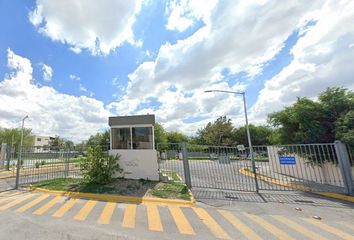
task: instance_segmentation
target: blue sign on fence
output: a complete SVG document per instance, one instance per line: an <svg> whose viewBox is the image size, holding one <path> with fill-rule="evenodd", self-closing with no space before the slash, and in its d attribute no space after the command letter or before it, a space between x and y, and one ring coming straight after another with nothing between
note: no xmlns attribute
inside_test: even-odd
<svg viewBox="0 0 354 240"><path fill-rule="evenodd" d="M279 158L280 164L287 165L295 165L296 163L295 157L293 156L279 156Z"/></svg>

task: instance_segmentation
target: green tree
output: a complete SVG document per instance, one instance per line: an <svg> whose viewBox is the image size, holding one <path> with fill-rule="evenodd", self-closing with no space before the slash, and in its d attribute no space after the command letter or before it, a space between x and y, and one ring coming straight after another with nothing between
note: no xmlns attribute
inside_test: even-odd
<svg viewBox="0 0 354 240"><path fill-rule="evenodd" d="M354 94L353 92L343 88L329 88L319 95L318 101L314 101L306 98L298 98L296 102L291 106L287 107L283 110L268 115L268 122L278 129L273 137L280 143L315 143L334 142L338 136L340 141L345 136L342 134L336 134L336 132L341 130L343 133L343 124L348 123L349 117L346 120L345 117L350 111L354 110Z"/></svg>
<svg viewBox="0 0 354 240"><path fill-rule="evenodd" d="M166 132L162 124L158 123L155 123L154 128L155 144L156 146L159 143L167 143L167 141Z"/></svg>
<svg viewBox="0 0 354 240"><path fill-rule="evenodd" d="M257 126L250 124L249 126L252 144L253 145L267 145L272 144L272 139L271 137L273 133L273 129L267 126L261 125L262 126ZM238 128L234 128L232 132L232 139L234 143L238 145L241 144L245 146L248 146L248 141L246 128L247 127L243 126Z"/></svg>
<svg viewBox="0 0 354 240"><path fill-rule="evenodd" d="M354 149L354 110L351 110L346 113L346 114L341 116L336 122L336 135L337 139L339 139L348 144Z"/></svg>
<svg viewBox="0 0 354 240"><path fill-rule="evenodd" d="M200 144L215 145L233 145L232 136L233 127L231 119L230 119L225 116L220 116L217 120L212 123L210 122L203 128L198 130L197 133L197 138L200 142L199 141Z"/></svg>
<svg viewBox="0 0 354 240"><path fill-rule="evenodd" d="M74 145L74 144L71 140L67 140L58 136L55 136L55 137L51 139L50 144L51 151L52 150L69 149L73 149Z"/></svg>
<svg viewBox="0 0 354 240"><path fill-rule="evenodd" d="M0 128L0 143L6 143L10 145L12 144L16 149L17 149L20 143L21 135L21 129L13 128ZM25 127L23 134L24 140L23 144L25 145L23 146L33 146L34 142L34 136L31 131L33 130L26 128Z"/></svg>
<svg viewBox="0 0 354 240"><path fill-rule="evenodd" d="M109 130L105 130L104 132L93 134L95 135L91 135L87 142L87 146L96 146L98 145L104 148L108 148L110 143L110 134Z"/></svg>
<svg viewBox="0 0 354 240"><path fill-rule="evenodd" d="M170 132L167 132L166 134L167 142L170 143L175 143L188 142L188 136L185 135L185 134L174 131Z"/></svg>

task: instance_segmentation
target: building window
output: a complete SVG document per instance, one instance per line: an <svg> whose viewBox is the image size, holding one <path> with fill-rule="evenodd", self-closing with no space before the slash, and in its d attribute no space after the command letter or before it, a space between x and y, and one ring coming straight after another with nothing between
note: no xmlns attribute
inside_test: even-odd
<svg viewBox="0 0 354 240"><path fill-rule="evenodd" d="M133 149L153 149L153 139L152 128L150 127L133 127L132 130L132 143Z"/></svg>
<svg viewBox="0 0 354 240"><path fill-rule="evenodd" d="M131 139L130 128L113 128L112 131L112 149L131 149Z"/></svg>
<svg viewBox="0 0 354 240"><path fill-rule="evenodd" d="M37 138L37 141L41 141L41 138Z"/></svg>
<svg viewBox="0 0 354 240"><path fill-rule="evenodd" d="M153 149L153 132L152 127L131 127L127 128L111 128L112 145L112 149Z"/></svg>

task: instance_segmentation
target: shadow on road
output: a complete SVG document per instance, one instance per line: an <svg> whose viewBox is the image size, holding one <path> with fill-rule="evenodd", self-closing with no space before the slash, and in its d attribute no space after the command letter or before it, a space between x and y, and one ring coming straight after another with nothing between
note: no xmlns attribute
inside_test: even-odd
<svg viewBox="0 0 354 240"><path fill-rule="evenodd" d="M288 191L284 192L274 191L264 191L260 193L252 192L247 192L229 191L210 189L201 189L193 188L193 193L198 202L217 207L228 205L236 204L239 202L269 203L292 204L297 204L314 206L331 207L354 208L354 204L352 203L328 198L311 193L296 191Z"/></svg>

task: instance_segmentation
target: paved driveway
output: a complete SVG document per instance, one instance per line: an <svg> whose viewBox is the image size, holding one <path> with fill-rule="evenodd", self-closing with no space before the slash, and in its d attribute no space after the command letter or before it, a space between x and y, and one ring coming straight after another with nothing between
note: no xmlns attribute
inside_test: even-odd
<svg viewBox="0 0 354 240"><path fill-rule="evenodd" d="M246 176L240 173L240 168L247 168L252 169L251 160L240 160L234 161L232 160L228 163L221 163L217 160L189 160L189 165L191 177L192 185L194 187L229 190L244 191L250 191L248 192L256 191L255 179L252 177ZM183 161L179 160L168 160L160 162L160 169L168 171L172 171L176 172L184 179ZM291 189L259 180L258 181L260 189L287 190L291 190ZM256 162L256 167L260 166L264 167L270 163L264 162Z"/></svg>
<svg viewBox="0 0 354 240"><path fill-rule="evenodd" d="M0 193L0 239L317 239L354 239L354 214L353 205L343 203L339 203L335 206L318 206L306 203L252 202L237 202L237 204L219 207L213 207L202 204L192 208L187 207L147 204L138 205L121 203L113 203L80 199L73 199L45 194L10 191L11 192ZM320 216L321 220L313 219L314 214Z"/></svg>

